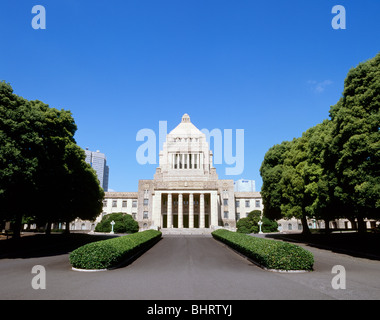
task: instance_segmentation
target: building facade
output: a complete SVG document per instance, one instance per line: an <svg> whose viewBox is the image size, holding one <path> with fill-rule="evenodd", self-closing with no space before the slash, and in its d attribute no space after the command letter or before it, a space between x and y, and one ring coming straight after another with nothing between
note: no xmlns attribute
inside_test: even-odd
<svg viewBox="0 0 380 320"><path fill-rule="evenodd" d="M91 151L86 148L85 153L86 156L85 161L90 164L92 168L96 171L99 182L104 191L108 191L109 172L109 168L106 162L106 157L104 153L100 153L99 149L95 152Z"/></svg>
<svg viewBox="0 0 380 320"><path fill-rule="evenodd" d="M152 180L140 180L138 187L138 200L137 219L141 229L152 228L182 229L187 228L213 229L219 226L235 229L236 224L233 180L219 180L216 170L213 166L213 155L207 142L205 134L192 124L189 116L184 114L181 123L168 134L159 155L159 165Z"/></svg>

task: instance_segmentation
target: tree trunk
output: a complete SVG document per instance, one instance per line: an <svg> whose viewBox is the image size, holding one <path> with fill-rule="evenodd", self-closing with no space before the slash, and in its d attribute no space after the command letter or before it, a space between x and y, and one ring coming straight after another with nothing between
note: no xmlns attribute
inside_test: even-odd
<svg viewBox="0 0 380 320"><path fill-rule="evenodd" d="M357 229L357 225L355 219L353 218L348 218L348 219L351 223L352 230L353 229L357 230L355 229Z"/></svg>
<svg viewBox="0 0 380 320"><path fill-rule="evenodd" d="M48 235L52 234L51 233L51 223L52 225L51 221L48 221L46 224L45 230L45 234Z"/></svg>
<svg viewBox="0 0 380 320"><path fill-rule="evenodd" d="M65 228L64 234L70 234L70 221L66 221L65 224L66 227Z"/></svg>
<svg viewBox="0 0 380 320"><path fill-rule="evenodd" d="M307 219L306 216L302 216L301 220L303 229L302 234L305 235L310 235L311 233L307 223Z"/></svg>
<svg viewBox="0 0 380 320"><path fill-rule="evenodd" d="M325 222L325 232L326 234L331 232L330 228L329 223L330 220L326 219L324 220Z"/></svg>
<svg viewBox="0 0 380 320"><path fill-rule="evenodd" d="M21 236L21 230L22 216L23 215L20 214L16 215L15 221L14 221L12 229L13 229L13 234L12 238L15 239L19 239Z"/></svg>
<svg viewBox="0 0 380 320"><path fill-rule="evenodd" d="M357 219L358 223L358 233L361 233L362 234L366 232L366 223L364 221L363 217L359 217L358 215Z"/></svg>

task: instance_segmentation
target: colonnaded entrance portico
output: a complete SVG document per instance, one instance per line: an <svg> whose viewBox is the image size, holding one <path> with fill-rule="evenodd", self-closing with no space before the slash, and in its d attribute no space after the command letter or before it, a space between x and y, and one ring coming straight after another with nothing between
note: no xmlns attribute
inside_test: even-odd
<svg viewBox="0 0 380 320"><path fill-rule="evenodd" d="M218 216L217 195L217 191L200 192L192 191L172 191L170 192L156 192L155 200L159 203L161 199L161 206L157 203L156 208L162 207L161 208L159 216L160 216L160 228L209 228L212 226L218 226Z"/></svg>

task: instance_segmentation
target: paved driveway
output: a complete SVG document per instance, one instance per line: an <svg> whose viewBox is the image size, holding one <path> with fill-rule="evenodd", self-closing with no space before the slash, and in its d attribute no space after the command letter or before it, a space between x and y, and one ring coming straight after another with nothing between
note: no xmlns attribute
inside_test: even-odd
<svg viewBox="0 0 380 320"><path fill-rule="evenodd" d="M306 248L315 254L315 271L309 273L281 274L262 270L212 238L197 236L186 237L176 236L167 236L152 248L131 264L123 268L104 272L72 272L68 259L68 254L26 259L0 259L0 299L171 299L214 299L232 300L249 299L380 299L380 262L352 257L314 248ZM346 290L334 290L331 285L331 280L335 275L331 273L332 266L340 264L347 268ZM34 290L31 285L32 278L36 275L31 272L33 265L43 265L46 270L46 290Z"/></svg>

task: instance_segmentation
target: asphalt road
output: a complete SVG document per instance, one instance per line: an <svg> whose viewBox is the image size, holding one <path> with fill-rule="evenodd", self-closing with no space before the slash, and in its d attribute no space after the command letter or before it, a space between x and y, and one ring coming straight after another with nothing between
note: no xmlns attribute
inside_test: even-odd
<svg viewBox="0 0 380 320"><path fill-rule="evenodd" d="M380 299L380 261L357 258L310 247L305 247L315 255L315 271L307 273L275 273L263 270L210 237L190 236L192 237L166 236L153 247L128 266L110 271L100 272L80 272L72 271L68 259L68 254L24 259L0 259L0 299L127 299L160 300L164 299L207 300L288 299ZM346 271L346 289L333 290L331 282L335 275L331 273L333 265L343 265ZM43 265L46 271L46 289L33 290L31 283L36 274L31 273L33 265Z"/></svg>

